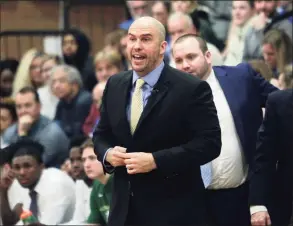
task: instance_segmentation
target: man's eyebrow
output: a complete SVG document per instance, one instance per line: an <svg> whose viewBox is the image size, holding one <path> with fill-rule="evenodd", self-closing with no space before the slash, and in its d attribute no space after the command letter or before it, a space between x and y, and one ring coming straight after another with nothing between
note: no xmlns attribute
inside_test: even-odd
<svg viewBox="0 0 293 226"><path fill-rule="evenodd" d="M140 36L146 37L144 36L150 37L154 36L153 35L149 33L145 33L147 34L141 34ZM136 36L134 34L128 33L129 36Z"/></svg>

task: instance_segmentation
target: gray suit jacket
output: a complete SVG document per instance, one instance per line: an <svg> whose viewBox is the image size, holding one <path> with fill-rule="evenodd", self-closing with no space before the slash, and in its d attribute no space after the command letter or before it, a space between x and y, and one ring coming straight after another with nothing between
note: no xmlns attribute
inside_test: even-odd
<svg viewBox="0 0 293 226"><path fill-rule="evenodd" d="M68 156L69 152L69 141L67 137L60 127L54 122L44 116L40 116L40 117L33 125L27 136L36 141L37 141L45 147L45 150L43 154L43 160L46 167L57 167L59 168L64 161ZM17 123L7 129L3 135L3 139L6 144L10 144L17 141L19 137L17 133Z"/></svg>

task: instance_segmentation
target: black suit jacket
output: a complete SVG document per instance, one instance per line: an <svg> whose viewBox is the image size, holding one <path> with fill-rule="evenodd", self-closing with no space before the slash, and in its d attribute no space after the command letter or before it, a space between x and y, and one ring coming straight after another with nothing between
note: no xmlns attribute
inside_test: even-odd
<svg viewBox="0 0 293 226"><path fill-rule="evenodd" d="M293 171L293 89L287 89L289 90L277 91L271 94L268 99L266 109L265 118L262 125L259 130L257 148L251 181L251 188L250 201L251 205L265 205L269 210L272 220L273 225L288 225L292 209Z"/></svg>
<svg viewBox="0 0 293 226"><path fill-rule="evenodd" d="M108 148L116 146L126 147L128 152L144 152L153 153L157 169L149 173L132 175L128 175L125 167L116 167L114 173L114 183L109 221L110 226L123 226L128 214L136 218L135 225L197 225L205 221L204 188L200 172L200 166L214 159L220 154L221 144L221 132L211 90L207 83L188 74L181 72L166 65L163 70L157 83L145 107L135 132L132 137L126 111L132 86L132 71L123 72L110 78L107 83L103 96L100 121L94 133L93 138L98 159L102 161ZM128 209L130 193L132 193L131 204L136 208ZM135 213L131 211L135 209Z"/></svg>

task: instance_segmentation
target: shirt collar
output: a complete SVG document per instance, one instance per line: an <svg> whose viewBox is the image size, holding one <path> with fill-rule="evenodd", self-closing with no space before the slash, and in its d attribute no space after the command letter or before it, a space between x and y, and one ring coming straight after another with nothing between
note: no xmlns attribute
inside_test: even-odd
<svg viewBox="0 0 293 226"><path fill-rule="evenodd" d="M154 86L157 82L159 78L164 67L164 63L162 60L162 63L152 71L146 75L142 77L141 77L134 71L133 70L133 75L132 84L134 85L137 79L141 78L142 79L146 82L149 86L154 87Z"/></svg>
<svg viewBox="0 0 293 226"><path fill-rule="evenodd" d="M211 89L215 88L216 83L216 79L215 74L213 68L210 73L210 74L206 80L206 82L210 85Z"/></svg>

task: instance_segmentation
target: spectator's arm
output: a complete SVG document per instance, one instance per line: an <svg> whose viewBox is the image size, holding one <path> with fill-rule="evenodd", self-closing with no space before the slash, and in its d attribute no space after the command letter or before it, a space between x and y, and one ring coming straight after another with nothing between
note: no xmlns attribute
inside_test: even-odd
<svg viewBox="0 0 293 226"><path fill-rule="evenodd" d="M39 140L41 144L45 147L45 150L43 155L43 159L45 166L55 166L60 163L53 162L57 160L55 159L60 159L60 156L63 156L63 162L68 155L68 151L69 141L66 135L63 131L58 125L54 123L50 123L44 130L44 132L39 136Z"/></svg>

